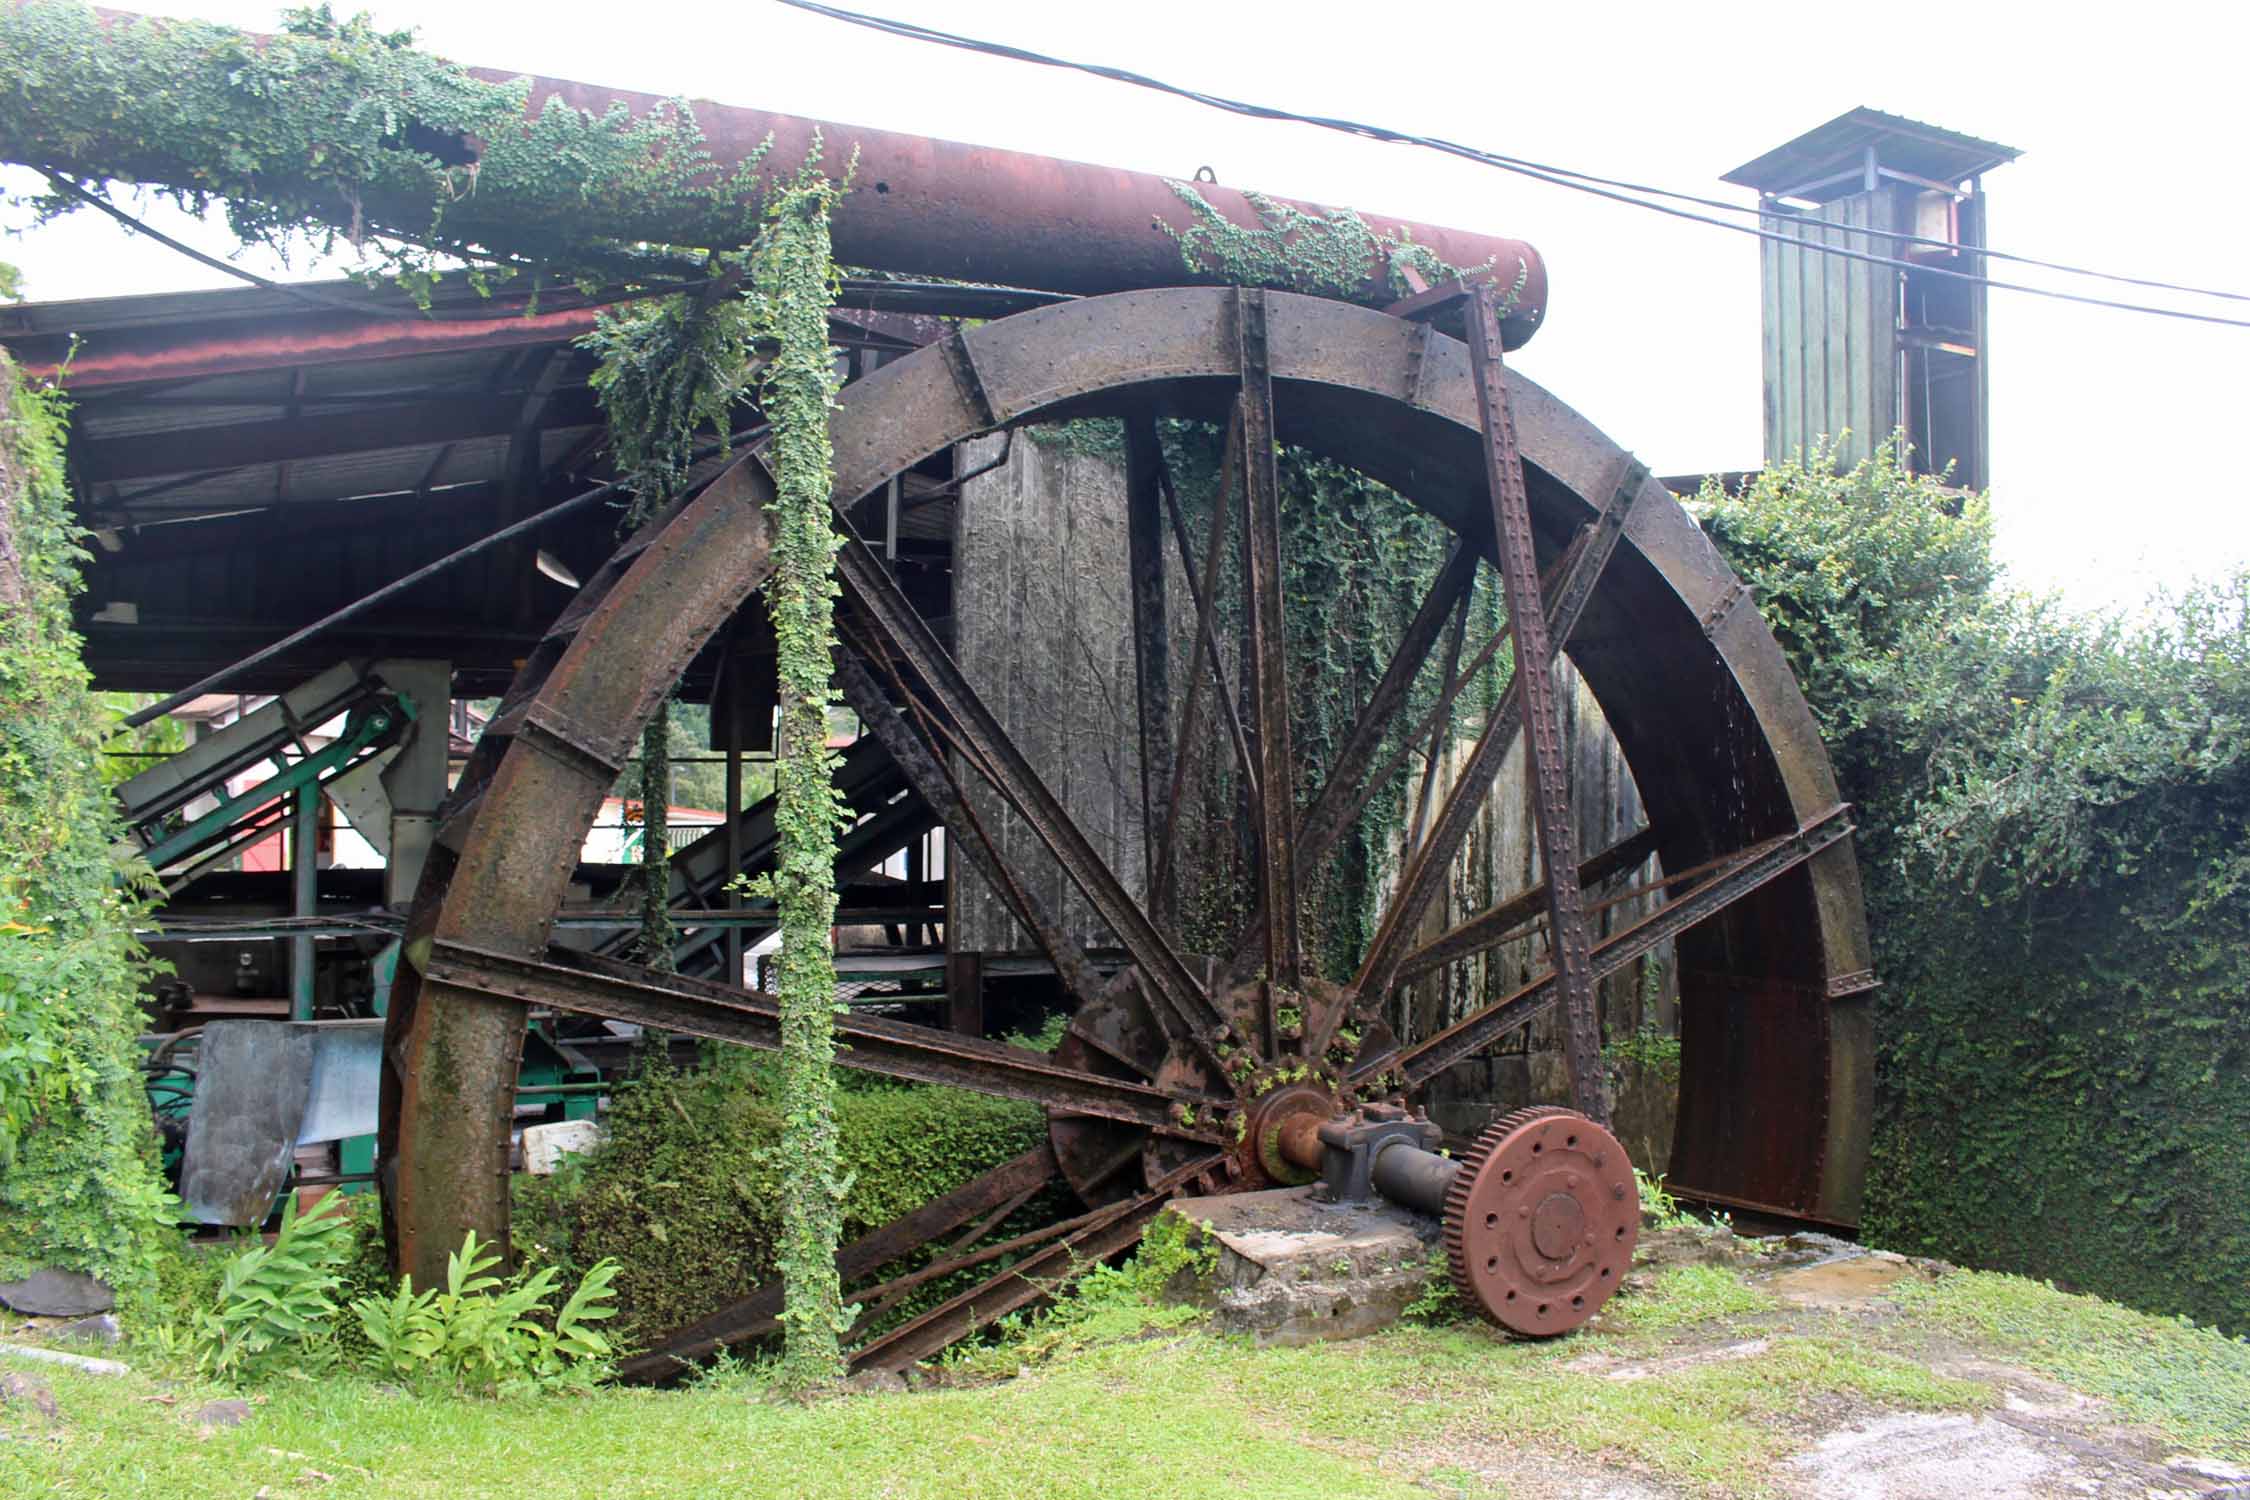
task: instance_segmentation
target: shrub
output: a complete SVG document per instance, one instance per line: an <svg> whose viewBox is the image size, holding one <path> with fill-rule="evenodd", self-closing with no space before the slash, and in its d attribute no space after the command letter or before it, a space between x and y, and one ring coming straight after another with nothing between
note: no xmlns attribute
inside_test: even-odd
<svg viewBox="0 0 2250 1500"><path fill-rule="evenodd" d="M550 1178L521 1181L514 1241L527 1259L584 1267L604 1258L616 1261L617 1343L637 1348L738 1298L775 1273L781 1122L756 1066L683 1074L659 1067L617 1091L607 1141ZM848 1182L841 1235L847 1243L1033 1146L1046 1127L1037 1107L943 1088L883 1086L841 1089L837 1097L842 1168Z"/></svg>
<svg viewBox="0 0 2250 1500"><path fill-rule="evenodd" d="M279 1228L272 1246L253 1241L225 1261L212 1301L191 1311L184 1347L204 1372L225 1380L255 1380L285 1370L312 1373L333 1363L337 1354L328 1320L337 1307L330 1295L340 1283L338 1271L351 1254L351 1226L335 1194L321 1200L310 1213L299 1214L294 1194L286 1199Z"/></svg>
<svg viewBox="0 0 2250 1500"><path fill-rule="evenodd" d="M459 1249L449 1255L445 1289L416 1292L408 1275L391 1296L359 1298L350 1305L372 1350L372 1367L405 1382L447 1384L460 1393L508 1395L592 1386L609 1371L612 1346L593 1325L615 1316L609 1294L617 1263L605 1260L592 1266L560 1309L549 1306L559 1278L554 1267L524 1270L505 1280L489 1273L499 1264L499 1254L478 1242L472 1229Z"/></svg>

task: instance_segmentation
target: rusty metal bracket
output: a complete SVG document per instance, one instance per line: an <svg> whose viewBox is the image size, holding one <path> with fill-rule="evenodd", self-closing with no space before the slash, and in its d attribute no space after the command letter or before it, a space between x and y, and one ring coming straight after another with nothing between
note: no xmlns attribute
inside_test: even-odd
<svg viewBox="0 0 2250 1500"><path fill-rule="evenodd" d="M781 1045L779 1003L769 995L551 946L544 957L530 957L442 939L434 941L422 970L425 979L479 994L638 1024L768 1050ZM1189 1090L1165 1088L1071 1069L1043 1055L1001 1043L853 1012L836 1016L838 1064L911 1081L962 1087L1160 1129L1168 1134L1214 1142L1222 1139L1215 1127L1182 1126L1177 1115L1183 1105L1210 1119L1226 1101Z"/></svg>
<svg viewBox="0 0 2250 1500"><path fill-rule="evenodd" d="M969 410L976 416L980 432L989 432L1004 424L994 405L964 334L956 333L940 343L942 355L953 377L956 388Z"/></svg>
<svg viewBox="0 0 2250 1500"><path fill-rule="evenodd" d="M1748 586L1736 579L1699 618L1699 627L1706 637L1714 636L1749 595Z"/></svg>
<svg viewBox="0 0 2250 1500"><path fill-rule="evenodd" d="M513 725L495 723L487 728L512 735L513 739L582 775L598 778L605 788L615 782L630 760L629 750L612 735L595 733L569 719L543 700L533 699Z"/></svg>

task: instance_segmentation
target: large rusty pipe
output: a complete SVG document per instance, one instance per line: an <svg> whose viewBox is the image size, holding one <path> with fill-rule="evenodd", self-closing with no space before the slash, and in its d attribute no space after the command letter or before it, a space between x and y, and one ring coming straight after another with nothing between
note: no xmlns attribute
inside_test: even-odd
<svg viewBox="0 0 2250 1500"><path fill-rule="evenodd" d="M712 180L722 180L770 139L766 162L773 171L794 170L818 137L831 170L858 156L854 190L835 208L832 227L835 255L845 265L1085 295L1227 280L1223 274L1184 257L1178 236L1198 227L1198 213L1163 176L701 101L688 104L707 142ZM1365 213L1364 222L1381 237L1411 241L1454 267L1490 267L1502 285L1522 284L1502 334L1507 348L1521 346L1543 321L1548 291L1544 263L1524 241ZM675 211L597 192L568 209L572 229L600 237L705 244L740 231L741 214L723 204L707 222L679 223ZM137 178L154 186L194 186L178 178L195 164L148 151L128 130L112 141L53 137L27 116L21 141L0 140L12 158L81 172L131 158ZM559 101L600 119L620 107L637 120L672 110L674 102L661 96L491 68L466 68L468 75L491 84L528 79L530 118ZM482 187L446 205L447 227L473 241L510 225L510 187L487 172ZM1243 229L1261 227L1258 211L1244 191L1203 183L1192 188L1211 209ZM1383 306L1397 298L1380 248L1369 276L1342 294L1367 305ZM95 12L103 29L184 24L103 8ZM541 221L564 210L532 192L515 210ZM1273 200L1319 217L1331 211L1310 202ZM369 203L411 218L412 203ZM454 138L454 148L473 158L483 145ZM277 39L228 32L261 47ZM201 61L216 69L232 65L219 55ZM407 118L399 128L410 137L418 124Z"/></svg>
<svg viewBox="0 0 2250 1500"><path fill-rule="evenodd" d="M827 163L838 169L857 152L856 188L833 211L832 234L839 263L1085 295L1224 280L1189 268L1176 235L1196 227L1197 215L1167 178L1157 175L698 100L690 104L717 166L731 167L771 137L770 163L793 164L803 159L818 133ZM1492 266L1503 287L1522 275L1522 288L1502 331L1506 348L1526 342L1543 319L1548 292L1544 262L1527 242L1364 212L1361 216L1380 237L1411 240L1454 267ZM554 97L597 116L621 104L637 117L667 102L655 95L531 75L530 112ZM1209 206L1240 227L1260 228L1260 215L1245 192L1207 183L1190 185ZM1382 263L1350 299L1377 306L1398 300ZM506 83L527 75L473 67L476 77ZM1308 214L1325 217L1334 210L1308 202L1275 199Z"/></svg>

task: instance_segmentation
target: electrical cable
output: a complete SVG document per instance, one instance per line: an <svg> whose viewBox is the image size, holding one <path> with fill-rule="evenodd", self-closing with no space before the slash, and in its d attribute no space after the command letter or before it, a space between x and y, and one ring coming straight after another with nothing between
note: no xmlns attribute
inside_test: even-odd
<svg viewBox="0 0 2250 1500"><path fill-rule="evenodd" d="M1916 263L1731 222L1631 195L1642 191L1741 213L1756 210L1660 189L1643 188L1563 168L1553 168L1450 141L1336 117L1311 115L1210 94L1116 67L1073 61L1021 48L847 10L809 0L778 0L779 4L883 34L1041 66L1073 71L1145 88L1246 117L1311 125L1376 141L1422 147L1626 205L1826 255L2058 300L2186 321L2250 328L2250 320L2098 297L1991 278L1974 273ZM2230 300L2250 300L2249 295L2120 276L1980 249L1969 253L2088 276ZM1944 244L1914 236L1884 234L1882 238ZM1873 233L1841 226L1822 226L1848 232Z"/></svg>

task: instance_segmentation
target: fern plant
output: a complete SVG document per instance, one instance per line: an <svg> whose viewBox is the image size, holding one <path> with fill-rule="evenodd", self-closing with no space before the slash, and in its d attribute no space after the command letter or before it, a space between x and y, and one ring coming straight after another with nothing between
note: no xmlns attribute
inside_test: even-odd
<svg viewBox="0 0 2250 1500"><path fill-rule="evenodd" d="M340 1284L339 1271L352 1252L351 1229L339 1195L325 1196L310 1213L299 1214L294 1194L285 1199L279 1230L272 1244L251 1244L231 1257L222 1271L214 1304L192 1312L188 1343L200 1368L222 1379L252 1380L287 1369L308 1372L327 1367L337 1356L327 1321L337 1308L329 1294Z"/></svg>
<svg viewBox="0 0 2250 1500"><path fill-rule="evenodd" d="M614 1348L595 1325L614 1315L610 1289L619 1265L608 1258L592 1266L559 1310L550 1306L559 1278L551 1266L505 1280L493 1273L501 1256L471 1232L449 1257L445 1288L416 1291L408 1275L393 1296L357 1299L351 1305L384 1373L413 1384L445 1383L460 1391L505 1395L590 1386L607 1374Z"/></svg>

